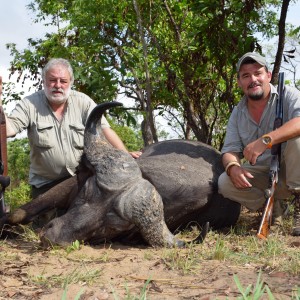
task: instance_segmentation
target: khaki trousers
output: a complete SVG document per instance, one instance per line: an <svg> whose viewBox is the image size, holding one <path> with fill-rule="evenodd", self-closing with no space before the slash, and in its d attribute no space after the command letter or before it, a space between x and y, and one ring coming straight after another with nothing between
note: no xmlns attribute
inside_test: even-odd
<svg viewBox="0 0 300 300"><path fill-rule="evenodd" d="M269 166L252 166L248 163L244 163L242 167L250 172L255 177L252 179L248 179L252 186L251 188L241 189L237 189L232 183L231 179L225 172L220 175L218 182L219 193L227 198L240 203L244 206L253 211L255 211L263 207L266 199L265 196L265 191L268 187L268 182ZM286 143L285 148L282 144L282 152L279 178L274 195L276 200L288 199L292 194L296 192L300 193L300 137L290 140Z"/></svg>

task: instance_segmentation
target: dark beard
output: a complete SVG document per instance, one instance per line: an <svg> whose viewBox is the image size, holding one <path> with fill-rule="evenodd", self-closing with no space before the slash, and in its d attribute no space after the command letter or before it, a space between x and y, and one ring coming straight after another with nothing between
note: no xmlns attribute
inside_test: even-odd
<svg viewBox="0 0 300 300"><path fill-rule="evenodd" d="M263 99L264 95L263 93L259 94L256 94L248 95L248 98L254 101L258 101L262 99Z"/></svg>

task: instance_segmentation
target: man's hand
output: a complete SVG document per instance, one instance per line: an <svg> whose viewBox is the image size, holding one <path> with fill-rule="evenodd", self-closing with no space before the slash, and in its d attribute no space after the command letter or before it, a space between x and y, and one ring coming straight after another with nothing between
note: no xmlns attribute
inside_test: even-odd
<svg viewBox="0 0 300 300"><path fill-rule="evenodd" d="M263 153L264 153L267 148L267 146L263 143L261 138L259 138L246 146L243 152L244 158L249 161L249 162L251 165L255 165L257 158Z"/></svg>
<svg viewBox="0 0 300 300"><path fill-rule="evenodd" d="M132 151L134 152L129 152L129 153L132 157L136 159L140 157L142 154L142 152L140 151Z"/></svg>
<svg viewBox="0 0 300 300"><path fill-rule="evenodd" d="M248 180L246 179L249 178L253 178L253 176L252 174L241 167L239 166L232 166L230 169L229 175L232 182L236 188L241 189L252 187L252 186Z"/></svg>

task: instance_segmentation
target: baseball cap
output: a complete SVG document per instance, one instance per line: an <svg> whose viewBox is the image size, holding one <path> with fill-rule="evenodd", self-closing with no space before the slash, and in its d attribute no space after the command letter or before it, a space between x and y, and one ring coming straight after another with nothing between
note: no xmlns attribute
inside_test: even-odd
<svg viewBox="0 0 300 300"><path fill-rule="evenodd" d="M237 72L239 72L241 65L250 60L254 60L255 61L261 65L263 66L267 66L266 60L265 57L264 57L259 54L255 52L249 52L245 54L239 59L239 60L236 66Z"/></svg>

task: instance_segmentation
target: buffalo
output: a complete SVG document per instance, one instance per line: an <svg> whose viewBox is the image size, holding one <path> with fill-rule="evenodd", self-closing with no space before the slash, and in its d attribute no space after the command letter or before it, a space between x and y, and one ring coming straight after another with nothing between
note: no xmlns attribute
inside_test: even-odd
<svg viewBox="0 0 300 300"><path fill-rule="evenodd" d="M204 228L195 242L202 242L208 230L208 224L214 229L232 226L236 223L240 213L240 204L225 198L218 193L217 183L219 175L224 171L221 161L221 154L214 148L198 141L182 140L172 140L156 143L145 148L140 158L134 159L126 152L116 149L109 144L102 133L99 125L101 117L107 109L120 105L118 102L108 102L97 106L91 113L86 126L84 138L84 153L76 176L69 178L35 199L19 208L1 220L2 225L6 223L11 224L26 223L30 222L38 215L54 208L62 210L62 215L53 219L42 228L40 235L43 245L56 244L65 246L76 240L84 241L95 244L110 241L135 242L144 242L155 247L162 247L183 246L185 243L177 238L173 233L193 223Z"/></svg>

